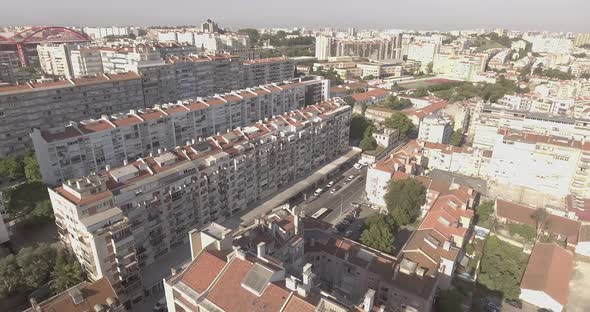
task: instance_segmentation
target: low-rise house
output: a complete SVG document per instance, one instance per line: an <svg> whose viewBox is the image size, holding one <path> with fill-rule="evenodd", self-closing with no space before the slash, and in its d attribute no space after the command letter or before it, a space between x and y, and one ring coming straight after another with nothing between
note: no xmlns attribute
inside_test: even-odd
<svg viewBox="0 0 590 312"><path fill-rule="evenodd" d="M123 312L127 311L121 303L107 278L103 278L93 282L83 282L42 302L38 303L34 298L31 298L31 307L24 312L85 312L89 311L104 312Z"/></svg>
<svg viewBox="0 0 590 312"><path fill-rule="evenodd" d="M351 96L354 100L356 105L362 106L363 105L367 105L367 106L375 104L385 100L393 93L388 90L377 88L365 92L352 94Z"/></svg>
<svg viewBox="0 0 590 312"><path fill-rule="evenodd" d="M510 223L525 224L534 228L541 227L542 234L555 236L556 239L566 245L568 249L575 250L578 240L581 227L581 222L549 213L545 221L538 221L544 223L538 225L534 215L536 208L525 206L497 198L495 205L495 216L498 221L505 224Z"/></svg>
<svg viewBox="0 0 590 312"><path fill-rule="evenodd" d="M573 272L573 255L567 250L553 243L537 243L533 249L520 285L521 290L520 299L542 308L548 309L555 312L561 312L567 303L569 292L569 282Z"/></svg>

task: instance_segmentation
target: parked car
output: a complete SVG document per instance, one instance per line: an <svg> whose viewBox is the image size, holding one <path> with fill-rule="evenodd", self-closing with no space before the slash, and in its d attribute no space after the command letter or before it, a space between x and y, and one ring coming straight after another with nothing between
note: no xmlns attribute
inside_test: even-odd
<svg viewBox="0 0 590 312"><path fill-rule="evenodd" d="M355 163L353 167L355 168L353 169L360 170L362 167L363 166L359 163Z"/></svg>
<svg viewBox="0 0 590 312"><path fill-rule="evenodd" d="M352 181L355 177L355 175L351 175L347 177L345 181L345 182L349 183L348 182Z"/></svg>
<svg viewBox="0 0 590 312"><path fill-rule="evenodd" d="M314 195L315 196L319 196L322 192L323 194L323 189L321 188L319 188L315 190Z"/></svg>
<svg viewBox="0 0 590 312"><path fill-rule="evenodd" d="M334 181L330 181L326 186L327 189L329 189L336 183Z"/></svg>
<svg viewBox="0 0 590 312"><path fill-rule="evenodd" d="M350 204L353 208L358 209L361 207L361 204L356 202L353 202Z"/></svg>
<svg viewBox="0 0 590 312"><path fill-rule="evenodd" d="M340 187L342 186L336 186L332 188L330 192L330 193L334 194L335 193L342 188Z"/></svg>
<svg viewBox="0 0 590 312"><path fill-rule="evenodd" d="M353 232L352 230L348 230L347 232L346 230L345 237L346 237L348 238L352 236Z"/></svg>
<svg viewBox="0 0 590 312"><path fill-rule="evenodd" d="M500 307L495 304L489 301L485 307L485 311L488 312L499 312L501 311Z"/></svg>

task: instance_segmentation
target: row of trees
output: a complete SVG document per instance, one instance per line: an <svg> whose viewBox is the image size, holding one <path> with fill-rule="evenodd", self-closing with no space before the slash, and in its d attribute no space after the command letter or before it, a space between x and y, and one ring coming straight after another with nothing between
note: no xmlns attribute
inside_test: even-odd
<svg viewBox="0 0 590 312"><path fill-rule="evenodd" d="M320 66L315 70L311 69L310 74L323 76L325 78L330 80L332 86L333 85L340 85L344 83L344 81L336 71L332 68L327 69L327 70Z"/></svg>
<svg viewBox="0 0 590 312"><path fill-rule="evenodd" d="M82 269L80 265L74 257L68 254L63 250L58 250L46 244L41 244L34 248L30 247L22 249L17 255L10 255L0 260L0 296L9 296L20 292L27 293L45 286L49 283L50 289L55 293L61 292L81 282L84 278Z"/></svg>
<svg viewBox="0 0 590 312"><path fill-rule="evenodd" d="M528 89L522 89L514 82L508 79L503 76L499 76L495 84L484 83L476 85L469 82L462 82L450 85L443 89L439 87L435 89L429 88L415 90L414 96L425 96L432 92L437 96L452 103L454 102L467 100L472 98L479 97L486 101L495 103L507 94L524 93L528 92Z"/></svg>
<svg viewBox="0 0 590 312"><path fill-rule="evenodd" d="M23 157L14 156L9 156L0 160L0 176L13 180L22 178L26 178L30 182L41 181L41 175L37 161L34 152L28 148L25 152Z"/></svg>
<svg viewBox="0 0 590 312"><path fill-rule="evenodd" d="M393 243L394 237L400 227L407 225L415 221L420 214L420 207L425 203L426 189L419 181L411 178L396 181L391 180L388 186L387 192L385 196L385 200L387 207L387 214L384 216L378 215L368 219L365 223L365 227L361 235L361 242L366 245L386 253L393 253Z"/></svg>
<svg viewBox="0 0 590 312"><path fill-rule="evenodd" d="M533 70L533 74L539 76L545 77L553 79L566 80L570 80L576 78L568 72L564 72L557 69L543 69L542 67L538 66Z"/></svg>
<svg viewBox="0 0 590 312"><path fill-rule="evenodd" d="M379 105L383 106L384 107L395 110L401 110L411 106L412 102L408 99L406 99L391 95L385 100L380 102Z"/></svg>

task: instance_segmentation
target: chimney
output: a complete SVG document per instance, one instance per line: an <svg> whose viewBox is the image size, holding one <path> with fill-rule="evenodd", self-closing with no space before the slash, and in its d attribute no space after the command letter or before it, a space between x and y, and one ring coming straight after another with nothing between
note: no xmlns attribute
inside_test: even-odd
<svg viewBox="0 0 590 312"><path fill-rule="evenodd" d="M307 263L303 268L303 283L305 286L309 286L311 284L312 270L312 265L311 263Z"/></svg>
<svg viewBox="0 0 590 312"><path fill-rule="evenodd" d="M110 165L106 165L105 168L105 169L107 172L110 171L111 167Z"/></svg>
<svg viewBox="0 0 590 312"><path fill-rule="evenodd" d="M289 277L287 277L285 281L286 285L285 283L286 288L292 291L296 291L297 289L297 280L295 277L291 276Z"/></svg>
<svg viewBox="0 0 590 312"><path fill-rule="evenodd" d="M178 269L174 267L173 266L170 270L171 272L171 276L173 276L177 274L178 273Z"/></svg>
<svg viewBox="0 0 590 312"><path fill-rule="evenodd" d="M95 304L94 307L93 306L95 312L102 312L106 311L104 307L100 304Z"/></svg>
<svg viewBox="0 0 590 312"><path fill-rule="evenodd" d="M257 246L257 254L258 258L263 259L266 255L266 243L264 242L259 242Z"/></svg>
<svg viewBox="0 0 590 312"><path fill-rule="evenodd" d="M126 166L128 165L128 160L126 159L124 160L123 161L123 165Z"/></svg>
<svg viewBox="0 0 590 312"><path fill-rule="evenodd" d="M375 292L374 290L369 288L366 293L364 297L363 304L363 311L367 312L371 312L374 304L374 300Z"/></svg>

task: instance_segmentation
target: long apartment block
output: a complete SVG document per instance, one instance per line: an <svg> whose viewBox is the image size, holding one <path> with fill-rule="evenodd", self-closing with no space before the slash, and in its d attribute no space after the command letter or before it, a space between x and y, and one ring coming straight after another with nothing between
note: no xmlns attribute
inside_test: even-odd
<svg viewBox="0 0 590 312"><path fill-rule="evenodd" d="M220 222L257 204L275 194L282 188L310 174L317 168L347 151L351 113L351 108L341 100L333 100L275 116L263 121L171 149L163 149L159 152L127 164L81 178L68 180L61 186L49 191L61 241L75 253L92 280L106 275L116 288L132 300L137 300L136 286L142 281L135 273L143 267L156 261L173 247L187 242L187 232L193 228L201 228L212 222Z"/></svg>
<svg viewBox="0 0 590 312"><path fill-rule="evenodd" d="M246 65L236 57L224 55L203 57L191 56L180 58L172 57L163 63L143 65L138 68L138 73L104 74L90 77L42 83L30 83L0 87L0 157L12 154L22 154L26 148L30 148L32 143L29 134L32 128L46 129L58 126L62 126L72 120L77 121L134 109L149 107L155 104L213 95L258 85L278 82L292 79L294 75L294 64L287 58L275 58L258 62L256 66ZM246 73L254 69L261 74L251 75ZM272 69L278 66L287 69L278 71ZM260 71L261 66L270 68Z"/></svg>
<svg viewBox="0 0 590 312"><path fill-rule="evenodd" d="M109 166L120 166L125 160L130 162L165 148L170 149L187 143L198 138L205 138L216 133L243 126L297 109L305 106L307 91L310 84L322 84L322 80L265 85L215 96L160 105L147 109L131 110L127 113L121 113L109 116L105 115L98 119L92 119L79 122L70 122L67 126L48 130L34 129L31 135L45 184L57 185L68 179L87 175L91 172L97 172ZM316 103L323 99L316 98Z"/></svg>

